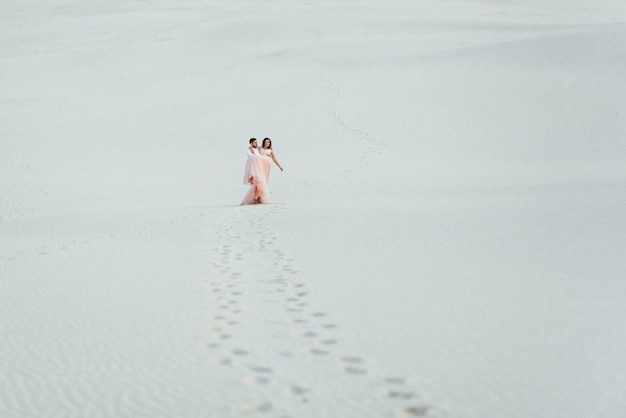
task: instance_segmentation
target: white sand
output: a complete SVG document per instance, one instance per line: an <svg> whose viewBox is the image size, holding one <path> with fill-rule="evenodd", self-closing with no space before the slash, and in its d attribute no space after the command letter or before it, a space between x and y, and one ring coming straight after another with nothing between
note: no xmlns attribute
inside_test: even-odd
<svg viewBox="0 0 626 418"><path fill-rule="evenodd" d="M621 417L626 409L626 64L626 4L622 0L434 1L152 1L6 0L0 14L0 417L384 417L407 416L468 417ZM240 207L245 147L250 136L271 136L285 172L272 171L272 205Z"/></svg>

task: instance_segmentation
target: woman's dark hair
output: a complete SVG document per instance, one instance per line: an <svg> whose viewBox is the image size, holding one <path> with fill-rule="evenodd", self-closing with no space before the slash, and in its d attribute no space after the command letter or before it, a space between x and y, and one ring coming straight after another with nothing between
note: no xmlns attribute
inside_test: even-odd
<svg viewBox="0 0 626 418"><path fill-rule="evenodd" d="M249 143L250 144L251 144L255 141L257 140L257 139L253 137L254 138L250 138Z"/></svg>
<svg viewBox="0 0 626 418"><path fill-rule="evenodd" d="M267 148L272 149L272 143L271 139L266 137L267 138L264 138L262 142L262 146L260 147L265 148L265 142L268 141L269 141L269 147Z"/></svg>

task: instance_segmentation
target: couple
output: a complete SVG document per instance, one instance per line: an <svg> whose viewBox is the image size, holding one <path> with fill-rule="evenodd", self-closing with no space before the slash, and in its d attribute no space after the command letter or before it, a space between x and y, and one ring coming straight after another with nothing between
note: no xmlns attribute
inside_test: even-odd
<svg viewBox="0 0 626 418"><path fill-rule="evenodd" d="M251 186L242 201L240 205L258 204L267 203L269 200L269 191L268 186L271 164L273 161L282 172L284 170L277 160L272 148L272 143L270 138L265 138L262 143L262 147L258 148L258 142L256 138L249 139L248 157L246 163L244 177L244 184Z"/></svg>

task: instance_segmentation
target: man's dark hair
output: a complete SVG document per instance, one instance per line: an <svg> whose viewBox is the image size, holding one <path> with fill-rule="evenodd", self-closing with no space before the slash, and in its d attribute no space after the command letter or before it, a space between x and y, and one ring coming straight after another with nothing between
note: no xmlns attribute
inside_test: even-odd
<svg viewBox="0 0 626 418"><path fill-rule="evenodd" d="M251 144L258 139L254 138L250 138L249 143L250 144Z"/></svg>

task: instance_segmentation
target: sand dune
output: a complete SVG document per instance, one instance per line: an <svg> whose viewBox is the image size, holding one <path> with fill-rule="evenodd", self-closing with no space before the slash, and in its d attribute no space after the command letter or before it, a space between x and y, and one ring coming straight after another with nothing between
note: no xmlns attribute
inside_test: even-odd
<svg viewBox="0 0 626 418"><path fill-rule="evenodd" d="M620 417L626 405L625 316L626 156L625 139L626 8L620 1L430 1L362 2L208 1L88 3L66 0L8 1L0 18L0 367L0 417L397 417ZM247 139L270 136L285 172L271 172L271 205L237 206L246 190L241 184Z"/></svg>

